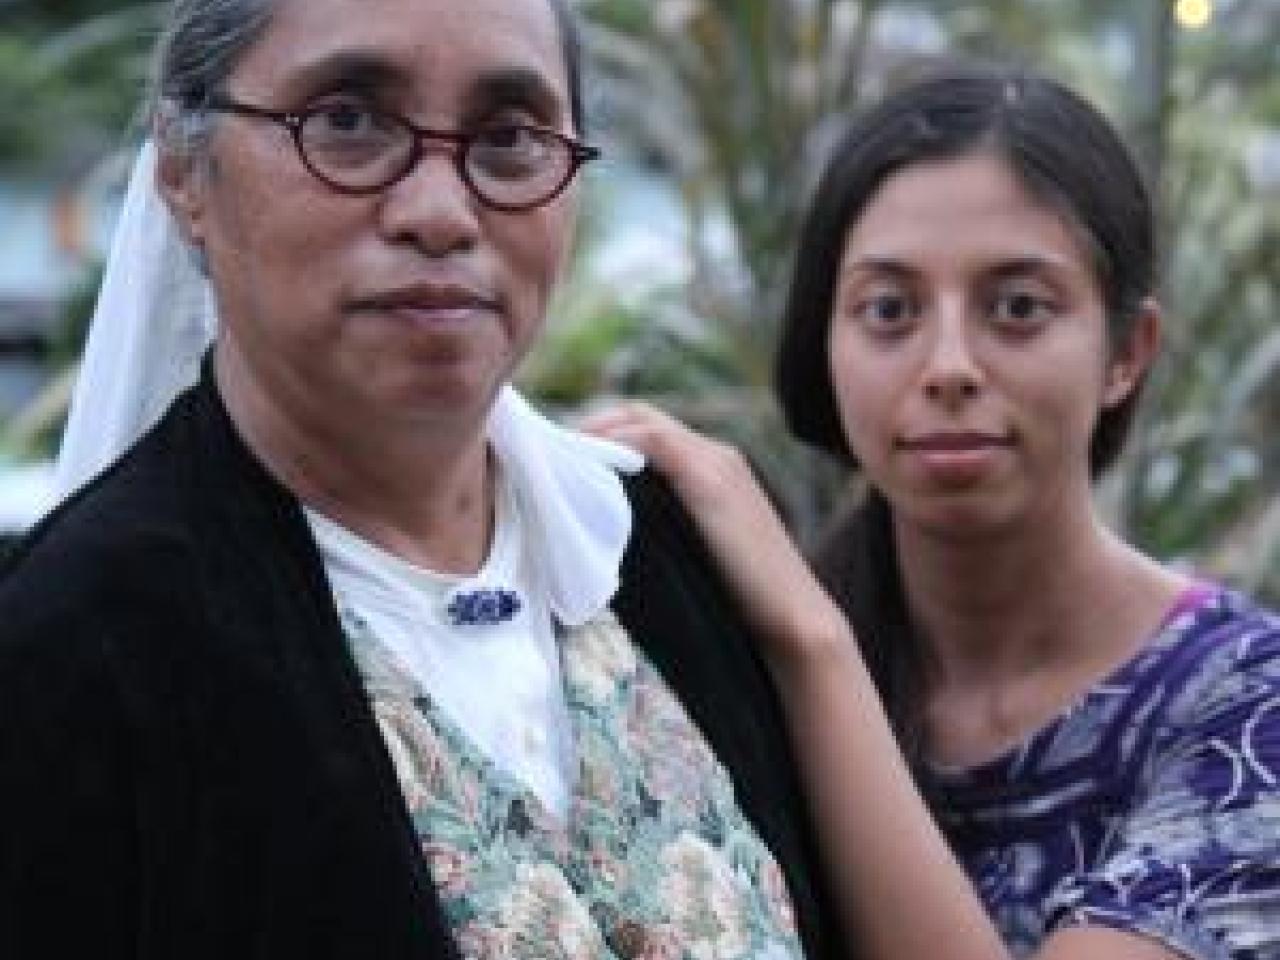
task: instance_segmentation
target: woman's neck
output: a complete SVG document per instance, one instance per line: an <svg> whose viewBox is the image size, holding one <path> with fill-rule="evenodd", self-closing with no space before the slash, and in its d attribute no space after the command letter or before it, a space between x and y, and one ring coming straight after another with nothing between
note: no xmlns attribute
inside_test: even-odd
<svg viewBox="0 0 1280 960"><path fill-rule="evenodd" d="M1089 514L1084 520L1056 525L1029 525L1014 533L971 539L937 536L898 522L896 535L909 613L928 650L929 671L925 709L929 753L936 759L964 764L983 759L1034 731L1074 701L1083 691L1129 659L1155 631L1187 582L1129 548Z"/></svg>
<svg viewBox="0 0 1280 960"><path fill-rule="evenodd" d="M965 672L970 663L974 672L988 675L994 666L1053 659L1058 645L1071 646L1068 630L1060 615L1087 586L1108 555L1102 537L1091 531L1048 538L1043 530L964 537L935 533L899 523L894 531L910 616L927 640L933 657L946 674Z"/></svg>
<svg viewBox="0 0 1280 960"><path fill-rule="evenodd" d="M315 416L263 391L257 379L232 355L215 363L216 380L226 408L243 439L273 475L305 505L407 561L439 572L472 573L483 564L493 532L496 469L489 456L483 417L446 431L400 425L356 424Z"/></svg>

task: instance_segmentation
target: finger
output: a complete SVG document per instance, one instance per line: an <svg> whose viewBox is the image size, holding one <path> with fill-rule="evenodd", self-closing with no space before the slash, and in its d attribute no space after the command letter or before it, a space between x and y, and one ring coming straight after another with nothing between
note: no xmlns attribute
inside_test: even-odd
<svg viewBox="0 0 1280 960"><path fill-rule="evenodd" d="M663 468L679 462L678 443L666 432L651 425L631 422L615 422L610 424L596 427L588 431L593 435L632 447L643 454L656 465Z"/></svg>
<svg viewBox="0 0 1280 960"><path fill-rule="evenodd" d="M681 426L678 421L651 404L643 401L626 401L593 410L578 421L579 428L586 430L632 424L649 424L654 425L667 424L673 427Z"/></svg>
<svg viewBox="0 0 1280 960"><path fill-rule="evenodd" d="M649 404L632 401L591 413L578 422L577 429L587 433L616 440L643 443L647 446L661 444L664 448L670 444L684 442L694 437L694 433L674 418Z"/></svg>

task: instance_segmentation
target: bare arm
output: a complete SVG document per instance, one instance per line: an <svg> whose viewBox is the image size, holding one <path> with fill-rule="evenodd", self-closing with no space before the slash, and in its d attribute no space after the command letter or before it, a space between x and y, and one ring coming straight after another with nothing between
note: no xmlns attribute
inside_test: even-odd
<svg viewBox="0 0 1280 960"><path fill-rule="evenodd" d="M690 511L764 643L764 654L778 687L797 752L849 934L861 956L875 960L1003 960L1010 956L914 785L846 620L813 576L740 454L733 448L699 436L650 406L629 404L590 419L585 428L641 450L667 478ZM1155 942L1136 935L1104 929L1074 929L1055 934L1035 955L1040 960L1169 960L1177 956Z"/></svg>

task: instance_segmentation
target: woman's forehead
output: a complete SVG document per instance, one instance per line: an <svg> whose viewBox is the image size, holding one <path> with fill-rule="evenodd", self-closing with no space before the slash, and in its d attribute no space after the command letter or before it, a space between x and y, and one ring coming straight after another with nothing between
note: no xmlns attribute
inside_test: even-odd
<svg viewBox="0 0 1280 960"><path fill-rule="evenodd" d="M1005 158L989 151L975 151L967 154L908 165L886 178L846 229L843 262L869 255L895 256L929 250L945 251L949 256L1000 257L1031 251L1041 258L1091 272L1093 262L1073 220L1057 207L1029 191Z"/></svg>
<svg viewBox="0 0 1280 960"><path fill-rule="evenodd" d="M398 89L408 94L428 93L440 99L473 95L475 87L493 93L543 90L544 96L567 101L567 80L562 39L549 0L279 0L277 11L261 38L249 49L233 73L233 81L240 90L251 84L255 92L283 97L308 93L311 86L349 84L365 87Z"/></svg>

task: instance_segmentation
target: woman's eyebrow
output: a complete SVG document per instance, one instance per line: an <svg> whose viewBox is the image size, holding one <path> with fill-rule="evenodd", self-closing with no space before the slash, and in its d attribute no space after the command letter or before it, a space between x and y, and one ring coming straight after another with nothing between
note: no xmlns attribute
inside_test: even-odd
<svg viewBox="0 0 1280 960"><path fill-rule="evenodd" d="M563 98L541 72L530 68L510 67L492 70L481 75L472 84L467 94L464 112L468 117L476 118L504 107L525 108L548 122L556 122L561 119L564 109Z"/></svg>
<svg viewBox="0 0 1280 960"><path fill-rule="evenodd" d="M839 266L838 275L844 277L861 274L878 275L886 275L901 279L906 279L914 276L915 271L905 263L893 257L876 255L867 255L847 258Z"/></svg>
<svg viewBox="0 0 1280 960"><path fill-rule="evenodd" d="M1000 263L991 269L990 275L998 279L1018 278L1033 275L1059 276L1072 270L1072 265L1056 259L1037 256L1023 256L1011 258Z"/></svg>
<svg viewBox="0 0 1280 960"><path fill-rule="evenodd" d="M369 91L402 89L409 85L409 81L402 70L379 53L359 50L344 50L323 57L299 68L288 78L288 86L295 91L311 91L341 85Z"/></svg>

